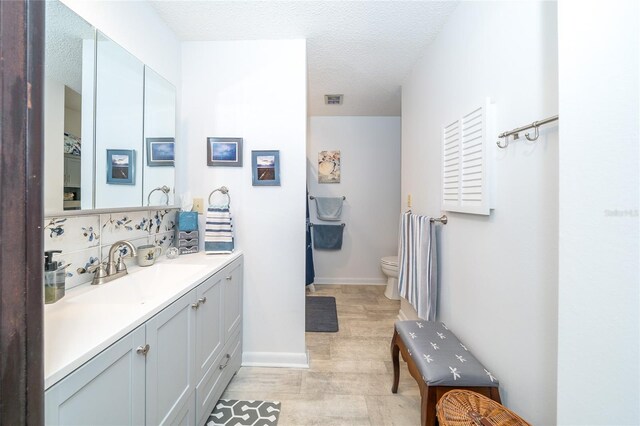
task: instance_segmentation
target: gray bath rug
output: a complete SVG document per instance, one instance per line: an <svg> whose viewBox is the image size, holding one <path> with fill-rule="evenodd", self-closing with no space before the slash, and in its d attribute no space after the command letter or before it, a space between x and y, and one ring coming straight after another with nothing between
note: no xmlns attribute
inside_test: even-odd
<svg viewBox="0 0 640 426"><path fill-rule="evenodd" d="M272 402L248 400L219 400L215 408L207 420L206 426L246 426L277 426L281 403L277 402Z"/></svg>
<svg viewBox="0 0 640 426"><path fill-rule="evenodd" d="M305 325L306 332L339 332L336 304L336 301L334 297L319 296L306 296L306 318Z"/></svg>

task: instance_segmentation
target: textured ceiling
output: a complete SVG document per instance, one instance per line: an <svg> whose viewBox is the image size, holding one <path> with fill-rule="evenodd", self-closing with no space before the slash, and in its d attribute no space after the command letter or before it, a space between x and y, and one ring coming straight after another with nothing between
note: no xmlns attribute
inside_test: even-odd
<svg viewBox="0 0 640 426"><path fill-rule="evenodd" d="M94 28L64 5L57 1L46 1L45 60L45 77L56 80L71 88L78 93L82 93L82 39L94 39Z"/></svg>
<svg viewBox="0 0 640 426"><path fill-rule="evenodd" d="M161 17L182 41L285 39L307 39L308 70L308 115L400 115L400 88L403 80L427 46L437 35L448 15L455 9L457 2L450 1L220 1L152 0L152 4ZM344 105L324 105L324 94L344 94Z"/></svg>

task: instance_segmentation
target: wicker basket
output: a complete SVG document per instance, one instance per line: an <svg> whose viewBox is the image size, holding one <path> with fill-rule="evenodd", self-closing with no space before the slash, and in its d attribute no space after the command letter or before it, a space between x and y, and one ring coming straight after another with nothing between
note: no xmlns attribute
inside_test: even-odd
<svg viewBox="0 0 640 426"><path fill-rule="evenodd" d="M466 390L451 390L442 396L437 405L437 416L441 426L532 426L517 415L498 403L484 396L474 392Z"/></svg>

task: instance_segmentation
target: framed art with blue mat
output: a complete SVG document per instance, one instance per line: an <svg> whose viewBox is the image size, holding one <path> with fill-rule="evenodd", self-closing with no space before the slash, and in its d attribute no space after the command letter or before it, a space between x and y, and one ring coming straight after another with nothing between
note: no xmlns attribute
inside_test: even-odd
<svg viewBox="0 0 640 426"><path fill-rule="evenodd" d="M243 138L231 137L207 137L207 165L210 166L237 167L242 167L243 163L243 159L242 155L243 151Z"/></svg>
<svg viewBox="0 0 640 426"><path fill-rule="evenodd" d="M114 184L135 185L135 150L107 149L107 154L106 158L107 164L107 175L106 180L108 184Z"/></svg>
<svg viewBox="0 0 640 426"><path fill-rule="evenodd" d="M146 141L147 165L151 167L166 166L175 166L175 142L174 138L147 138Z"/></svg>
<svg viewBox="0 0 640 426"><path fill-rule="evenodd" d="M268 151L252 151L252 182L253 186L280 186L280 169L279 150L270 150Z"/></svg>

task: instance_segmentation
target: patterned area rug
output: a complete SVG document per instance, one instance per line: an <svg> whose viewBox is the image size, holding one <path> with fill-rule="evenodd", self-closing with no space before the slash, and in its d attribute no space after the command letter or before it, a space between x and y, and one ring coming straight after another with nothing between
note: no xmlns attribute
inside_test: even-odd
<svg viewBox="0 0 640 426"><path fill-rule="evenodd" d="M209 417L206 424L208 426L220 426L224 425L229 426L277 426L281 403L276 402L233 400L219 400L214 410Z"/></svg>

